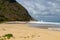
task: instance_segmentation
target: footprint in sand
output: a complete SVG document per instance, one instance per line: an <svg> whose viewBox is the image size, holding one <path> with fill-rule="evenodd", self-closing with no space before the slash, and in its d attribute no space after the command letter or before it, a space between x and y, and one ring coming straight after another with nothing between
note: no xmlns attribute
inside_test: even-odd
<svg viewBox="0 0 60 40"><path fill-rule="evenodd" d="M40 35L33 35L29 36L20 36L20 38L25 38L23 39L31 38L40 37Z"/></svg>

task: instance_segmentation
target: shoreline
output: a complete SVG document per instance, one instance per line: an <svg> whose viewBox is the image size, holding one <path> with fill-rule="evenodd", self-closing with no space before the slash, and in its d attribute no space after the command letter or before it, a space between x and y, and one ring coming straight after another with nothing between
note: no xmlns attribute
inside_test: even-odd
<svg viewBox="0 0 60 40"><path fill-rule="evenodd" d="M30 26L30 27L37 28L48 29L49 30L60 31L60 27L59 24L55 23L50 24L52 23L50 22L45 22L33 21L28 22L20 21L13 21L9 22L1 23L3 24L26 24Z"/></svg>
<svg viewBox="0 0 60 40"><path fill-rule="evenodd" d="M16 38L12 38L9 40L60 40L60 31L54 31L45 29L39 28L30 27L29 25L25 24L0 24L0 36L6 34L10 33L14 35L13 36Z"/></svg>

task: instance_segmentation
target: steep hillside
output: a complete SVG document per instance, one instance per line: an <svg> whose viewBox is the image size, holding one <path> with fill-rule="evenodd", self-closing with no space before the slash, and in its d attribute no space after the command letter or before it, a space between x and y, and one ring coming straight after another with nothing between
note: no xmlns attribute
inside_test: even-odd
<svg viewBox="0 0 60 40"><path fill-rule="evenodd" d="M0 0L0 22L5 21L27 21L32 20L31 16L30 16L25 8L16 2L16 0Z"/></svg>

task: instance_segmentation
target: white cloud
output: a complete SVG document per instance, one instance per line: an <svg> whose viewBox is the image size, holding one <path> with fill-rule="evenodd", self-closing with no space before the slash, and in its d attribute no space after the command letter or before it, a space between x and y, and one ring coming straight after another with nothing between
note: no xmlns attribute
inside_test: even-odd
<svg viewBox="0 0 60 40"><path fill-rule="evenodd" d="M39 14L39 18L41 16L51 18L49 17L53 18L52 17L60 16L60 0L16 0L21 4L27 9L30 14L36 17L38 17Z"/></svg>

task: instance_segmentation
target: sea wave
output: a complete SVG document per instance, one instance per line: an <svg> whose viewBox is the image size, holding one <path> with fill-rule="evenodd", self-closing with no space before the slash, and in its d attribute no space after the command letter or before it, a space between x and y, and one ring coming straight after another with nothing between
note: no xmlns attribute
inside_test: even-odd
<svg viewBox="0 0 60 40"><path fill-rule="evenodd" d="M40 27L44 26L45 27L49 27L60 28L60 23L53 22L49 22L37 21L31 21L27 23L30 24L28 25L35 27Z"/></svg>
<svg viewBox="0 0 60 40"><path fill-rule="evenodd" d="M50 22L38 21L31 21L28 23L38 23L42 24L40 23L45 24L60 24L59 22Z"/></svg>

